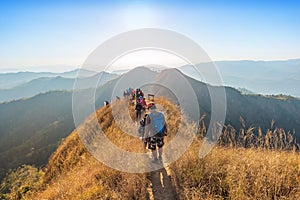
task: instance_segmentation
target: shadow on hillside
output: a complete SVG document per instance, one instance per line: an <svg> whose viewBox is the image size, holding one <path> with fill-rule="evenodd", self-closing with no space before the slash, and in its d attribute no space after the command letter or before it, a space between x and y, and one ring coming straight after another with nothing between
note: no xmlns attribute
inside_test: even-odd
<svg viewBox="0 0 300 200"><path fill-rule="evenodd" d="M171 179L167 172L165 168L162 168L162 169L155 171L151 172L149 178L152 184L152 191L154 199L155 200L172 200L177 199L176 197L175 190L173 187Z"/></svg>

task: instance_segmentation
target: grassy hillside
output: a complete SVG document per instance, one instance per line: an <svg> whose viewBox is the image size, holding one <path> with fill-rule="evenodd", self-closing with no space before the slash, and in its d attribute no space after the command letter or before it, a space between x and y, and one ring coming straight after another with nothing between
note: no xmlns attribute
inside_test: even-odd
<svg viewBox="0 0 300 200"><path fill-rule="evenodd" d="M23 164L30 164L40 166L46 163L49 157L58 146L60 140L68 135L74 128L74 123L71 115L71 93L67 92L53 92L51 93L43 94L27 100L22 100L5 104L0 104L0 163L1 163L0 167L2 174L0 174L0 180L6 171L17 167ZM61 101L57 101L58 98Z"/></svg>
<svg viewBox="0 0 300 200"><path fill-rule="evenodd" d="M60 143L61 139L67 136L74 128L71 104L72 100L72 96L70 92L49 92L29 99L0 104L0 178L4 176L8 169L14 169L23 164L27 164L34 165L38 167L45 165L49 157L55 150ZM260 133L267 134L275 131L278 137L268 136L269 140L265 140L265 149L292 150L288 148L281 148L281 137L286 137L285 143L295 143L294 137L299 131L299 113L297 112L300 108L299 100L292 98L279 99L271 97L242 95L237 91L231 88L226 88L228 108L226 123L231 125L230 135L235 134L235 137L225 138L222 145L235 148L240 147L252 148L257 146L251 144L252 140L260 140L260 138L255 138L252 134L256 135ZM207 124L210 112L210 104L208 91L206 85L193 79L188 79L195 90L200 104L200 109L202 113L206 113L205 123ZM109 99L112 95L113 88L118 81L118 78L107 83L96 92L96 107L103 105L103 101ZM240 136L240 128L247 128L254 125L252 133L246 136L247 142L243 143ZM93 111L85 109L81 111L87 116ZM275 123L270 131L268 130L273 119L275 119ZM244 126L240 123L240 116L243 116ZM86 90L80 91L84 99ZM237 145L233 141L239 141L241 145ZM156 77L155 72L149 78ZM170 121L179 121L176 117ZM274 130L285 130L284 134L280 131ZM174 113L174 110L170 110L169 113ZM127 139L125 134L123 140ZM111 127L110 131L115 131ZM293 139L289 140L290 135ZM180 116L178 113L174 116ZM119 145L118 141L114 142ZM121 92L124 89L120 88ZM293 129L297 130L294 133ZM131 143L126 145L131 146ZM278 129L282 127L285 129Z"/></svg>
<svg viewBox="0 0 300 200"><path fill-rule="evenodd" d="M178 160L162 170L155 172L138 174L121 172L110 168L97 161L90 155L82 144L76 131L73 131L52 155L44 172L39 172L42 184L33 186L28 183L21 185L4 198L23 197L27 199L158 199L164 197L163 199L171 199L175 198L182 199L298 199L300 194L300 154L292 150L269 149L258 147L243 148L238 146L224 147L220 140L220 146L215 147L205 158L199 159L199 151L203 141L200 133L186 153ZM136 138L122 132L112 118L111 108L103 107L97 111L97 119L111 141L121 148L134 152L142 152L142 143ZM179 109L169 101L164 99L157 102L165 107L170 134L167 138L167 143L171 141L179 125L178 116ZM93 119L89 116L82 126L87 131L93 127L90 123ZM175 196L171 197L166 195L171 189ZM40 180L34 176L31 176L31 180ZM158 188L155 184L161 186L161 191L157 192ZM137 130L131 126L133 132Z"/></svg>
<svg viewBox="0 0 300 200"><path fill-rule="evenodd" d="M298 140L300 139L300 134L296 134L300 132L300 111L300 100L296 98L291 97L283 98L278 98L278 96L247 95L243 95L238 91L233 88L227 87L225 88L227 104L226 119L225 124L231 124L234 128L239 129L242 127L240 121L241 116L244 120L247 127L251 126L260 127L265 133L270 126L271 121L274 120L276 127L282 128L286 131L295 132ZM199 108L201 112L207 115L206 122L205 120L207 126L210 117L211 109L210 95L209 92L208 87L213 87L200 82L191 78L187 77L197 96L199 103Z"/></svg>
<svg viewBox="0 0 300 200"><path fill-rule="evenodd" d="M59 147L56 152L52 155L46 168L45 174L43 178L44 184L44 188L40 191L34 194L31 198L60 199L93 199L97 198L104 199L145 199L149 197L149 193L147 189L150 183L147 178L148 174L133 174L121 172L108 167L96 160L86 151L81 142L76 131L74 131ZM105 131L106 136L119 147L134 152L143 152L143 144L138 138L128 135L119 129L117 125L112 118L111 108L103 107L97 111L97 117L101 126ZM166 109L167 121L174 124L175 126L170 127L170 131L175 133L176 126L179 122L175 120L174 115L167 114L170 112L175 113L180 111L175 106L166 100L160 101L156 102L162 102ZM91 125L88 123L92 120L90 116L84 123L83 128L92 129ZM130 107L131 114L134 115L134 107ZM136 127L127 127L133 131L136 131ZM126 120L124 123L128 123ZM170 140L172 135L171 133Z"/></svg>
<svg viewBox="0 0 300 200"><path fill-rule="evenodd" d="M180 199L250 199L299 199L300 193L300 154L295 152L273 151L251 148L250 149L238 148L232 148L216 147L208 156L203 159L198 158L201 141L196 141L188 152L179 160L175 163L171 165L177 184L177 193L180 194Z"/></svg>
<svg viewBox="0 0 300 200"><path fill-rule="evenodd" d="M72 92L66 91L55 91L37 95L31 98L14 101L0 104L0 181L4 176L8 169L14 169L24 164L34 165L38 167L46 164L49 157L57 148L62 138L68 136L75 127L72 112ZM109 83L99 90L98 91L95 105L98 107L103 105L103 101L107 99L111 96L112 87L113 83ZM88 90L81 90L77 92L83 97ZM92 111L86 110L81 110L88 116Z"/></svg>

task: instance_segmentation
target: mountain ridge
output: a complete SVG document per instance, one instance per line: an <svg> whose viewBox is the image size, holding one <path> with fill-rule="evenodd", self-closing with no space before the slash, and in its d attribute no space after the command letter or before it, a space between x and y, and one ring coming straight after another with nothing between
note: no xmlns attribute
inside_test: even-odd
<svg viewBox="0 0 300 200"><path fill-rule="evenodd" d="M31 97L40 93L44 93L50 91L58 91L73 90L74 84L77 78L57 76L52 77L40 77L32 80L28 82L10 89L0 89L0 102L5 102L25 98ZM79 89L85 89L89 88L98 87L102 85L106 82L112 79L117 77L117 75L104 72L100 72L90 76L80 78L82 83ZM98 86L91 84L100 78L101 76L101 82L97 82Z"/></svg>
<svg viewBox="0 0 300 200"><path fill-rule="evenodd" d="M0 89L9 89L25 83L37 78L46 77L53 77L60 76L66 78L76 78L78 74L79 71L81 71L80 76L85 77L96 75L95 74L99 72L96 72L84 69L77 69L69 71L60 73L48 72L34 72L26 71L16 72L0 73Z"/></svg>
<svg viewBox="0 0 300 200"><path fill-rule="evenodd" d="M197 135L188 150L175 162L158 170L147 173L126 173L109 167L95 159L83 144L78 132L74 130L60 145L50 158L44 171L39 173L38 179L42 183L35 186L30 185L30 181L20 183L19 187L14 187L10 195L18 195L27 199L176 199L189 199L193 198L202 199L214 199L216 196L226 198L238 196L242 199L255 199L259 197L270 199L281 197L295 199L299 193L299 156L293 152L251 148L247 149L230 147L225 148L217 146L204 158L199 159L199 150L205 143ZM95 131L94 122L98 122L107 137L120 148L134 152L143 151L143 142L119 129L118 124L112 120L112 107L103 106L96 111L96 121L91 118L95 116L90 116L82 123L81 128L87 132L86 135L89 139ZM166 99L157 99L158 103L166 108L166 113L178 113L173 115L166 114L169 132L165 143L172 141L173 137L177 136L176 131L180 123L178 107ZM36 177L32 178L28 172L25 177L32 181L36 181ZM188 135L192 129L193 125L188 125L189 129L185 129ZM130 112L134 117L134 106L130 106ZM281 181L276 181L280 172ZM122 118L127 124L130 119ZM121 101L112 104L118 104L123 105ZM17 171L14 175L18 177ZM124 113L119 108L118 111ZM21 173L23 178L25 173Z"/></svg>
<svg viewBox="0 0 300 200"><path fill-rule="evenodd" d="M58 144L60 140L66 136L74 129L74 125L72 113L72 92L48 92L31 98L0 104L0 138L1 145L0 158L5 169L14 168L22 164L35 164L38 166L43 165ZM243 117L247 127L253 126L260 127L265 131L270 128L270 124L274 118L275 126L282 128L293 133L294 128L296 136L299 139L300 124L299 119L300 101L294 98L284 99L279 99L257 95L243 95L233 88L226 88L227 102L228 111L226 117L226 123L231 124L237 131L241 127L240 116ZM122 76L108 82L96 90L95 108L97 108L103 105L103 101L114 98L118 95L122 96L123 92L129 85L120 84ZM210 102L208 89L206 84L191 78L186 77L196 92L201 114L206 114L205 123L208 124L210 116ZM30 141L45 142L40 144L50 145L48 151L39 151L40 146L27 140L33 136L40 139L33 139ZM86 118L93 110L84 109L80 110ZM119 90L113 95L114 86L119 83ZM83 99L89 90L80 90ZM50 137L51 133L51 142L47 143L43 138ZM151 80L160 75L155 73L148 79ZM2 178L5 173L2 167ZM10 149L11 146L15 146L15 149ZM31 152L33 147L36 153ZM175 98L170 94L169 98ZM145 71L146 75L150 71ZM123 80L127 77L123 75ZM135 75L134 70L131 74ZM168 71L164 71L160 73L165 73ZM24 157L25 154L30 157ZM172 101L176 104L176 100ZM18 123L18 127L14 126Z"/></svg>

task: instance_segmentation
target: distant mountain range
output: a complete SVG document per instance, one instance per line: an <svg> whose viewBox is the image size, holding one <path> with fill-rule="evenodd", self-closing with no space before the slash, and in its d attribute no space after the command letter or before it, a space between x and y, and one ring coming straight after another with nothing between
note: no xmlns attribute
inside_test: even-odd
<svg viewBox="0 0 300 200"><path fill-rule="evenodd" d="M270 95L275 94L282 94L300 97L300 59L291 59L293 60L275 61L246 61L248 60L240 61L218 61L214 63L217 67L223 80L224 85L229 86L236 88L244 88L258 94L266 94ZM182 72L190 76L195 78L196 70L188 64L179 68ZM200 65L206 65L205 64L198 64Z"/></svg>
<svg viewBox="0 0 300 200"><path fill-rule="evenodd" d="M0 177L4 175L7 169L14 168L22 164L34 164L38 166L45 164L49 156L57 147L62 138L66 137L74 128L74 123L72 113L72 92L68 91L51 91L34 97L0 104ZM284 128L285 130L293 132L295 130L298 140L300 137L300 101L292 97L278 98L270 96L254 95L243 95L237 90L233 88L227 87L225 88L227 103L226 123L230 124L238 130L241 126L240 119L242 115L247 126L260 126L264 130L270 128L270 124L273 119L275 120L275 126ZM163 80L184 91L184 90L178 81L178 84L172 75L172 70L165 70L161 72L154 72L146 68L140 67L107 82L96 90L95 99L95 107L97 108L103 105L103 101L108 100L113 96L120 95L121 97L123 91L129 87L136 87L145 80L149 82ZM190 83L196 93L200 111L207 116L205 120L207 124L210 118L211 110L210 106L211 102L208 90L211 86L186 76L186 80ZM165 95L177 102L175 97L149 86L142 87L146 93L150 92L159 95ZM83 113L82 122L93 110L79 107L79 112ZM77 90L83 101L87 96L89 89ZM147 74L147 76L137 76L141 74ZM93 105L93 100L89 102Z"/></svg>
<svg viewBox="0 0 300 200"><path fill-rule="evenodd" d="M23 98L26 98L34 96L38 94L43 93L50 91L54 91L58 90L61 91L68 90L72 90L74 85L75 79L76 81L77 71L70 72L59 74L63 76L52 77L53 74L37 73L39 74L30 73L30 75L34 76L47 75L52 75L49 77L42 77L34 79L28 82L15 87L10 89L4 89L0 90L0 102L6 102ZM97 73L86 70L80 73L81 77L81 83L82 83L79 89L85 89L89 88L98 87L102 85L113 78L117 77L117 75L104 72ZM93 85L93 84L101 77L100 82L98 82L98 85ZM14 77L11 73L8 77ZM15 76L23 76L19 74L15 74ZM68 77L74 77L72 78L66 78ZM93 76L87 76L92 75Z"/></svg>
<svg viewBox="0 0 300 200"><path fill-rule="evenodd" d="M275 61L218 61L214 63L217 67L223 80L224 85L236 88L240 90L245 94L261 94L265 95L282 94L300 97L300 59L293 59L295 60ZM78 89L83 89L96 86L91 85L90 82L94 82L93 80L98 78L103 74L102 81L98 86L113 78L114 78L121 74L128 73L128 69L119 70L111 73L101 73L84 69L77 69L72 71L61 73L39 72L0 73L0 103L25 98L31 97L40 93L56 90L73 90L74 81L80 71L80 79L84 79L85 83ZM197 73L193 67L189 65L178 67L184 74L201 81L205 80L198 77ZM150 69L158 72L165 69L164 67L152 65ZM199 64L205 66L206 63Z"/></svg>
<svg viewBox="0 0 300 200"><path fill-rule="evenodd" d="M41 72L26 72L6 73L0 73L0 89L10 89L39 78L46 77L50 78L51 77L57 77L57 76L65 78L76 78L78 74L79 70L81 77L79 78L89 77L97 74L99 72L96 72L84 69L77 69L70 71L61 73Z"/></svg>

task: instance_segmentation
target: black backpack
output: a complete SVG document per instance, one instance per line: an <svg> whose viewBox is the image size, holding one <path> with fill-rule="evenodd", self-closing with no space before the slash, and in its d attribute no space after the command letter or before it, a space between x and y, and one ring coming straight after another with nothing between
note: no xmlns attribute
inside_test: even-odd
<svg viewBox="0 0 300 200"><path fill-rule="evenodd" d="M136 105L136 109L137 111L141 111L143 107L141 103L137 103Z"/></svg>
<svg viewBox="0 0 300 200"><path fill-rule="evenodd" d="M144 137L145 128L146 118L145 118L140 121L140 125L138 129L138 132L140 137Z"/></svg>

